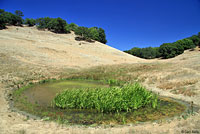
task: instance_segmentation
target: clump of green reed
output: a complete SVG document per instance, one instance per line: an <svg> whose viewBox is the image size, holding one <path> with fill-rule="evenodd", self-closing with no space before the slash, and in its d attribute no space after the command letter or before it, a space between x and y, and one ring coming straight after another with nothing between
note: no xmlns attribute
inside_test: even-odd
<svg viewBox="0 0 200 134"><path fill-rule="evenodd" d="M71 109L94 109L98 111L96 112L110 112L131 111L135 109L137 109L146 105L150 105L154 108L156 108L158 104L157 102L158 98L157 95L156 95L151 92L147 90L139 84L137 83L133 84L125 85L121 87L97 88L95 89L73 89L69 90L69 89L64 91L59 94L54 98L53 103L56 107Z"/></svg>
<svg viewBox="0 0 200 134"><path fill-rule="evenodd" d="M106 84L107 83L111 86L118 86L122 85L122 81L121 81L114 79L108 79L110 80L106 80Z"/></svg>

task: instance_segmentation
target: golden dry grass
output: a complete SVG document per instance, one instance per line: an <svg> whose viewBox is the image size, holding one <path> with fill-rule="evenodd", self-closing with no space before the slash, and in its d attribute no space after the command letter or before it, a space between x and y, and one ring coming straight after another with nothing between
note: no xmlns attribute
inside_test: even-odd
<svg viewBox="0 0 200 134"><path fill-rule="evenodd" d="M138 81L146 85L149 90L159 87L157 90L167 96L181 99L187 101L194 101L194 103L199 105L200 103L200 53L199 49L192 51L187 51L183 54L172 59L162 60L157 59L153 60L143 60L126 54L108 46L99 43L93 44L86 43L86 44L79 45L80 42L76 42L73 35L66 36L66 35L55 34L47 31L39 31L33 28L21 27L16 30L16 27L9 27L8 29L0 31L0 81L0 133L16 133L23 129L28 133L112 133L118 134L127 133L147 133L151 134L158 133L168 133L172 134L181 133L181 130L186 129L199 130L200 122L200 114L192 116L187 119L178 118L168 123L151 123L135 126L128 126L109 128L87 128L66 126L64 127L52 122L46 122L38 120L33 120L23 121L25 117L20 114L13 112L9 110L8 102L5 95L6 92L19 87L15 85L23 86L30 82L38 81L42 79L55 78L78 77L81 76L86 78L101 79L105 77L113 78L123 81ZM166 89L174 90L173 94L170 94ZM95 73L99 73L100 78ZM115 65L122 63L124 65ZM100 66L98 67L91 67L93 66Z"/></svg>
<svg viewBox="0 0 200 134"><path fill-rule="evenodd" d="M193 79L189 80L185 80L181 81L169 82L163 83L159 85L158 84L158 88L163 89L167 89L165 90L171 89L180 88L186 86L192 85L197 83L199 80L197 79Z"/></svg>

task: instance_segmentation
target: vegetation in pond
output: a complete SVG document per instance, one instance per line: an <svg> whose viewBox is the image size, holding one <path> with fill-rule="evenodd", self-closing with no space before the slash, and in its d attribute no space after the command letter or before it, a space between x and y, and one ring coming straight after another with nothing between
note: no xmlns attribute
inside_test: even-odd
<svg viewBox="0 0 200 134"><path fill-rule="evenodd" d="M119 80L109 79L102 81L83 80L62 80L58 81L52 80L47 80L39 82L41 84L30 85L26 87L21 88L15 91L13 95L13 102L14 107L21 111L24 111L32 115L27 115L29 116L34 115L38 117L43 118L43 120L53 120L59 122L57 123L71 124L92 125L96 125L125 124L157 120L170 117L181 114L185 111L186 107L183 105L172 100L161 97L161 98L155 95L138 84L132 85L126 85L122 86L123 82L122 84ZM145 96L142 92L146 93L146 98L149 94L154 99L156 105L154 107L152 102L144 106L143 107L141 103L137 102L138 108L134 109L129 108L129 110L125 109L117 112L113 112L114 109L110 112L103 111L95 109L82 109L76 108L70 109L54 107L48 105L44 105L38 100L37 94L31 94L35 86L36 89L34 93L38 92L39 95L42 95L44 99L48 98L47 92L51 92L55 94L61 92L58 89L68 88L68 91L77 91L81 90L84 91L101 90L102 92L107 89L111 89L107 93L111 93L111 91L117 90L118 93L114 93L113 95L118 94L120 89L123 95L127 94L126 98L127 97L131 97L131 88L137 90L139 97L140 95ZM106 96L106 92L105 94L101 94L106 98L102 98L105 100L112 96ZM46 89L46 92L41 93L37 91L41 90L42 89ZM135 86L139 86L141 89L132 88ZM108 102L108 106L112 104L112 102ZM95 85L100 88L94 89ZM31 95L34 101L33 102L30 98ZM108 83L113 87L108 87ZM149 99L149 101L153 101L153 99ZM78 84L81 87L77 87ZM134 97L133 100L137 100ZM87 89L89 87L93 88ZM114 99L110 101L115 101ZM103 87L99 86L102 85Z"/></svg>
<svg viewBox="0 0 200 134"><path fill-rule="evenodd" d="M185 106L181 104L167 98L159 98L158 101L158 107L154 109L152 106L148 105L135 110L129 112L109 113L102 113L95 111L97 110L89 109L64 109L48 107L38 106L40 105L28 103L26 100L21 98L15 104L15 106L21 110L25 111L29 113L40 117L47 121L49 120L53 120L63 124L71 124L92 125L105 125L114 124L112 125L119 124L125 124L141 122L149 121L153 121L161 119L168 117L172 117L176 115L180 115L184 110L185 112Z"/></svg>
<svg viewBox="0 0 200 134"><path fill-rule="evenodd" d="M149 104L154 108L156 108L158 104L157 103L157 96L151 92L146 90L146 89L137 83L135 84L129 85L125 85L121 87L100 88L88 89L80 89L66 90L55 97L54 102L55 106L62 108L75 109L95 109L99 112L113 112L126 111L126 112L134 110L147 105Z"/></svg>
<svg viewBox="0 0 200 134"><path fill-rule="evenodd" d="M91 88L104 87L108 87L109 85L102 82L89 80L56 80L43 80L33 86L28 86L27 88L23 89L23 88L17 91L16 90L16 94L18 92L27 97L27 101L33 103L37 102L39 105L46 106L46 107L51 105L51 101L53 100L57 93L61 92L65 89L74 89ZM22 91L24 92L19 92Z"/></svg>

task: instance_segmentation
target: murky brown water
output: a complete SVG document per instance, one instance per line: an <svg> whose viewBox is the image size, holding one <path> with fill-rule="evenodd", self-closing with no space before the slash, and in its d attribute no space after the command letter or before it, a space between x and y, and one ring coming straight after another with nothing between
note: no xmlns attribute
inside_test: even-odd
<svg viewBox="0 0 200 134"><path fill-rule="evenodd" d="M89 88L104 87L108 87L108 85L101 83L103 82L89 81L71 80L60 81L40 84L35 85L32 87L24 91L23 94L27 100L28 101L32 103L36 103L42 106L48 106L52 103L51 102L56 95L58 93L66 89L81 88Z"/></svg>

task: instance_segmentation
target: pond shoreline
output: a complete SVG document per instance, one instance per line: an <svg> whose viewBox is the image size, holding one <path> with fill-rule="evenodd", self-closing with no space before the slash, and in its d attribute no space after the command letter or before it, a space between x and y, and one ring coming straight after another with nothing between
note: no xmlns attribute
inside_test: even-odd
<svg viewBox="0 0 200 134"><path fill-rule="evenodd" d="M181 104L185 106L186 107L185 111L180 114L176 115L173 117L168 117L157 120L151 121L141 122L126 124L121 125L117 124L114 125L115 126L127 126L132 125L143 124L151 122L151 123L158 122L159 122L163 120L169 121L167 120L173 120L178 117L181 117L188 116L186 117L190 116L188 111L191 111L191 107L190 103L189 103L185 101L180 100L172 98L173 97L167 97L161 96L159 97L164 98L172 100ZM46 120L36 115L31 114L27 112L19 110L18 108L14 107L14 105L13 101L9 99L9 98L8 96L9 102L10 110L16 112L17 112L27 117L27 119L32 118L30 119L39 120ZM90 125L88 126L88 125L72 124L67 124L69 125L76 126L80 126L89 127L93 126L94 125ZM198 111L200 109L197 105L193 105L194 109L194 113ZM103 125L98 125L98 127L105 127L105 126L109 127L113 127L113 125ZM39 82L35 83L37 84L41 83ZM64 80L65 80L67 79L63 79L60 81ZM57 81L57 80L53 79L56 81ZM59 81L61 80L58 80Z"/></svg>

